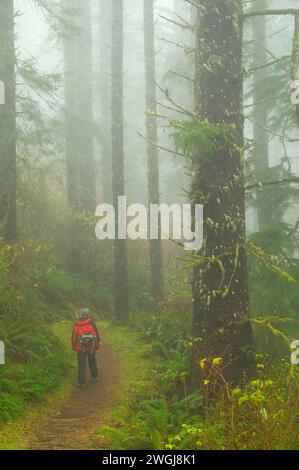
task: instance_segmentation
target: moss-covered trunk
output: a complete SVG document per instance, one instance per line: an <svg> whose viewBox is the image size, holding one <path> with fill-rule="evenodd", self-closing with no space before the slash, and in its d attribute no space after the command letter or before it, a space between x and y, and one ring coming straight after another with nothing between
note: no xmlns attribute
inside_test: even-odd
<svg viewBox="0 0 299 470"><path fill-rule="evenodd" d="M212 359L218 357L222 358L222 371L226 380L237 381L246 375L251 367L251 361L247 352L252 342L252 333L249 321L249 308L245 243L245 223L243 157L243 126L242 103L243 87L242 64L242 0L198 0L199 21L197 35L196 86L196 101L197 109L201 121L206 121L219 130L223 128L223 134L212 156L204 161L200 158L194 160L192 196L193 202L204 201L204 231L205 235L204 252L209 261L194 268L193 293L194 335L202 340L199 343L201 357Z"/></svg>

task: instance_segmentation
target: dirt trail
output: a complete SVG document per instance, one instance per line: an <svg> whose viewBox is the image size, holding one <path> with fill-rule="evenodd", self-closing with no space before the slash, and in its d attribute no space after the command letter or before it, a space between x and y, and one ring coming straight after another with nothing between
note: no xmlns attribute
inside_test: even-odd
<svg viewBox="0 0 299 470"><path fill-rule="evenodd" d="M121 380L121 365L115 353L109 345L103 344L97 358L99 370L99 380L97 384L92 384L89 379L86 386L82 389L75 387L61 409L59 410L37 429L34 432L35 436L31 440L29 449L40 450L82 450L104 448L105 445L95 433L101 424L107 423L107 414L117 402L117 390Z"/></svg>

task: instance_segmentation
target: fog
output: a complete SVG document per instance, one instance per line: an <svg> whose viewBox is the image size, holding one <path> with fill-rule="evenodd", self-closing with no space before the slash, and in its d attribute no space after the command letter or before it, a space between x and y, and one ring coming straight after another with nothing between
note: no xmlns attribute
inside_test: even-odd
<svg viewBox="0 0 299 470"><path fill-rule="evenodd" d="M298 0L0 0L0 449L55 450L59 449L164 450L261 450L299 449L299 340L299 11Z"/></svg>

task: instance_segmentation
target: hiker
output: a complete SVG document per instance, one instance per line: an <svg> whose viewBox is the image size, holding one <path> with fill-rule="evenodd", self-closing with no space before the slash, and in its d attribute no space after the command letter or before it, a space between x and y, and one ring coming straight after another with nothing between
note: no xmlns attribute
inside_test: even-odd
<svg viewBox="0 0 299 470"><path fill-rule="evenodd" d="M100 337L95 322L91 318L91 311L87 308L81 309L80 318L76 321L72 334L72 347L74 351L77 351L79 374L79 387L81 388L86 382L86 362L88 361L90 371L93 382L97 382L98 373L96 359L96 352L99 348L100 344Z"/></svg>

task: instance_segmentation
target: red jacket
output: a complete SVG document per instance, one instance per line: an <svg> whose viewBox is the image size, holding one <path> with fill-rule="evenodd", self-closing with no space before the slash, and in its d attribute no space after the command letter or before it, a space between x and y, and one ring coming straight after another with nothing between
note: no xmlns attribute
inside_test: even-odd
<svg viewBox="0 0 299 470"><path fill-rule="evenodd" d="M100 337L95 323L89 318L88 319L81 321L82 320L77 320L73 329L72 336L72 349L78 352L84 352L84 349L80 343L79 344L78 338L83 331L86 326L85 331L90 330L88 331L93 332L96 339L95 349L97 350L99 349L100 341Z"/></svg>

